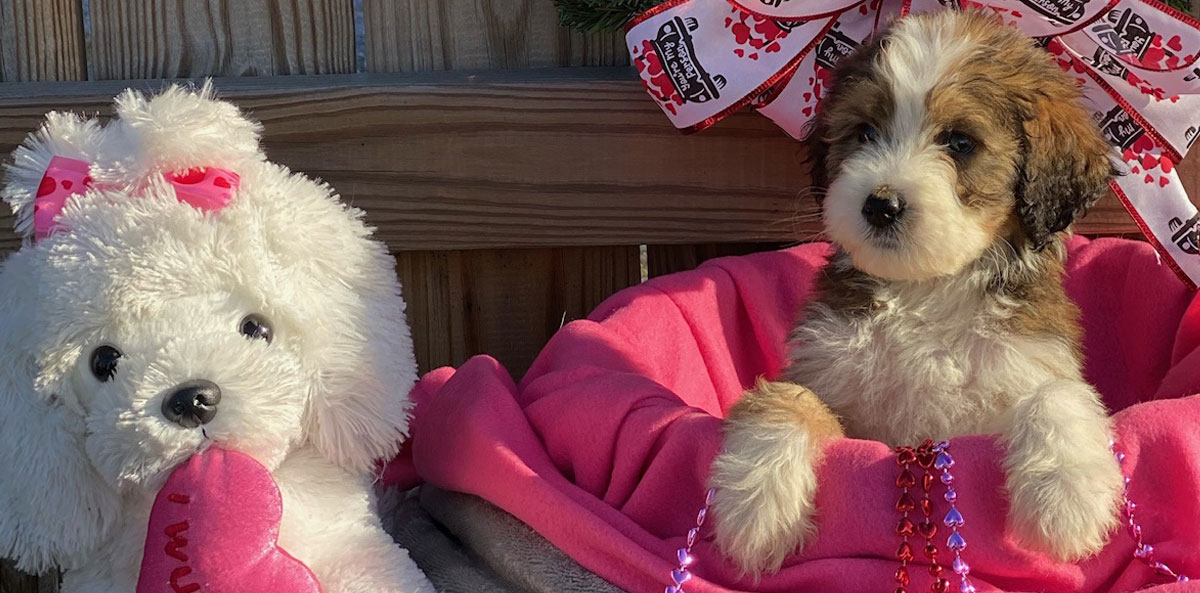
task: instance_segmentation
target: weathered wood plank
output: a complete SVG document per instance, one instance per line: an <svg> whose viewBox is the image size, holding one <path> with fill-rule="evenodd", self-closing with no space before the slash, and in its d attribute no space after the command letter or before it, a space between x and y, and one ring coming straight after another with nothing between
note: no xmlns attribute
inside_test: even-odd
<svg viewBox="0 0 1200 593"><path fill-rule="evenodd" d="M94 1L91 5L92 35L92 59L96 79L106 79L299 74L347 73L356 70L353 0L125 0L121 1Z"/></svg>
<svg viewBox="0 0 1200 593"><path fill-rule="evenodd" d="M702 263L708 260L721 257L746 255L752 253L780 249L790 245L787 243L707 243L692 245L647 245L648 277L655 277L696 268Z"/></svg>
<svg viewBox="0 0 1200 593"><path fill-rule="evenodd" d="M636 246L611 247L575 247L552 249L520 249L397 253L398 267L408 306L407 313L416 344L418 363L423 372L442 366L458 365L474 354L487 353L502 361L515 378L523 374L541 347L563 323L582 318L610 294L640 281L638 250Z"/></svg>
<svg viewBox="0 0 1200 593"><path fill-rule="evenodd" d="M429 305L426 315L412 323L422 368L458 363L473 354L487 352L500 360L519 376L564 318L580 317L610 293L639 280L637 247L569 247L545 246L539 249L402 252L399 257L410 299ZM502 69L575 65L597 66L629 63L619 34L584 35L557 27L554 5L543 0L446 0L432 3L421 0L363 0L367 70L375 72L406 72L479 68ZM462 108L465 112L430 129L431 134L412 139L409 145L428 152L428 159L413 165L413 170L435 172L430 178L410 181L434 197L423 201L450 205L464 214L508 224L530 216L533 207L554 217L554 206L528 202L548 193L533 170L534 162L544 167L556 159L550 152L528 150L509 159L499 156L524 133L505 129L512 120L502 114L515 108L504 99L505 89L484 104ZM508 211L488 208L474 196L462 200L453 196L463 171L479 167L482 193L516 207ZM495 111L503 116L486 122L476 122L467 110ZM500 247L519 245L526 231L515 229ZM575 190L576 181L557 180L564 185L550 191L561 196ZM614 240L596 235L575 245L608 245ZM474 135L471 145L455 146L447 137ZM556 110L549 97L526 108ZM441 229L455 234L454 224L438 224Z"/></svg>
<svg viewBox="0 0 1200 593"><path fill-rule="evenodd" d="M587 34L558 27L556 9L551 2L544 0L444 0L436 2L425 0L364 0L364 22L366 30L367 70L374 72L403 72L489 68L519 68L565 66L607 66L628 64L622 35L616 32Z"/></svg>
<svg viewBox="0 0 1200 593"><path fill-rule="evenodd" d="M0 4L0 82L44 80L81 80L86 78L86 62L83 20L80 0L2 0Z"/></svg>
<svg viewBox="0 0 1200 593"><path fill-rule="evenodd" d="M330 181L347 199L368 211L382 238L396 251L606 245L786 242L813 238L818 228L811 199L797 197L807 184L800 147L756 114L739 114L697 136L680 136L668 123L624 68L477 73L383 74L324 77L268 77L218 80L218 86L266 124L266 144L273 159ZM0 152L7 154L38 122L46 109L104 110L111 96L128 83L16 83L0 86ZM1116 200L1102 201L1079 226L1081 233L1106 234L1136 231ZM1192 154L1179 169L1192 196L1200 196L1200 157ZM13 235L0 237L0 251L16 246ZM163 82L133 82L158 88Z"/></svg>

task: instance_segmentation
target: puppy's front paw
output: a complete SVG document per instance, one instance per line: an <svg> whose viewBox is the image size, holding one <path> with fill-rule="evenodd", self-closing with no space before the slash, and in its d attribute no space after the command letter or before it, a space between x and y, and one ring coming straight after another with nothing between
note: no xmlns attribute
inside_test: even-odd
<svg viewBox="0 0 1200 593"><path fill-rule="evenodd" d="M1087 461L1073 461L1060 467L1047 466L1039 463L1015 464L1008 477L1008 487L1011 498L1010 525L1020 541L1061 561L1073 562L1097 553L1104 545L1109 534L1117 525L1122 476L1118 465L1111 455L1105 454Z"/></svg>
<svg viewBox="0 0 1200 593"><path fill-rule="evenodd" d="M789 384L764 382L747 394L732 411L725 424L725 450L714 461L712 468L713 503L716 543L746 574L757 575L778 570L787 556L801 547L815 534L813 519L817 482L815 467L820 455L820 440L841 434L837 420L807 389Z"/></svg>
<svg viewBox="0 0 1200 593"><path fill-rule="evenodd" d="M805 543L815 532L812 520L816 487L813 448L806 436L780 429L776 434L758 434L757 442L722 453L714 460L712 482L715 491L713 502L716 542L725 555L734 561L744 573L753 575L777 571L786 557Z"/></svg>

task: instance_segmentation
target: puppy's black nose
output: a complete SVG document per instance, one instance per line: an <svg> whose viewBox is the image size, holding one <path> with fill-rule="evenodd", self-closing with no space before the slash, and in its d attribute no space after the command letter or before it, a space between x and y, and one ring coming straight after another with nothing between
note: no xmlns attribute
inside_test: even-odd
<svg viewBox="0 0 1200 593"><path fill-rule="evenodd" d="M177 385L174 389L164 400L162 406L162 412L167 419L185 428L194 428L211 422L217 414L217 406L221 399L221 389L215 384L206 380L194 380Z"/></svg>
<svg viewBox="0 0 1200 593"><path fill-rule="evenodd" d="M901 216L905 208L905 202L899 193L891 191L881 191L868 196L862 208L862 215L869 224L876 228L886 228L894 224Z"/></svg>

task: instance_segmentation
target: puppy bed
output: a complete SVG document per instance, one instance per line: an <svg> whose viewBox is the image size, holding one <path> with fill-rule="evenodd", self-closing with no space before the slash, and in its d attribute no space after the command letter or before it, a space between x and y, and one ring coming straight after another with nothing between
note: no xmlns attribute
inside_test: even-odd
<svg viewBox="0 0 1200 593"><path fill-rule="evenodd" d="M554 337L518 386L491 357L475 357L457 370L445 368L429 373L417 386L413 447L389 466L386 479L402 486L425 480L446 489L475 494L513 514L588 569L625 590L660 593L703 500L709 466L720 445L720 417L760 375L774 376L784 363L784 341L828 253L828 245L811 244L783 251L710 261L696 270L659 278L612 296L587 319L567 325ZM1070 244L1068 291L1083 311L1087 375L1112 410L1145 541L1155 547L1156 557L1184 574L1200 576L1200 396L1200 308L1200 304L1146 244L1123 240L1075 238ZM694 550L696 577L683 588L696 593L735 591L818 591L832 593L891 589L897 564L895 461L891 449L879 442L845 439L832 443L820 471L818 538L779 571L756 582L740 576L705 537L712 533L705 527ZM979 591L1127 591L1163 581L1132 555L1134 544L1124 530L1114 533L1104 552L1078 565L1060 564L1019 546L1002 530L1007 511L996 438L982 435L952 439L960 508L968 520L963 530L969 544L964 553ZM927 571L914 568L910 591L929 591ZM1162 586L1160 591L1200 591L1200 585L1181 583Z"/></svg>

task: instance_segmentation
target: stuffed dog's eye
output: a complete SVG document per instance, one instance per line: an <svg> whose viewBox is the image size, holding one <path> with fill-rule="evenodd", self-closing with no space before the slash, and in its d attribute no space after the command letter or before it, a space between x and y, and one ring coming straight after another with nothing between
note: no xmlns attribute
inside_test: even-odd
<svg viewBox="0 0 1200 593"><path fill-rule="evenodd" d="M975 147L975 141L969 136L961 132L955 131L949 131L942 135L941 142L953 153L957 155L966 155L972 152Z"/></svg>
<svg viewBox="0 0 1200 593"><path fill-rule="evenodd" d="M268 320L264 316L257 314L251 314L243 318L240 324L240 332L245 336L252 339L261 339L270 344L273 338L273 331Z"/></svg>
<svg viewBox="0 0 1200 593"><path fill-rule="evenodd" d="M863 124L859 127L858 134L858 140L862 143L873 143L879 141L879 134L875 127L874 127L869 124Z"/></svg>
<svg viewBox="0 0 1200 593"><path fill-rule="evenodd" d="M90 367L91 371L96 378L102 382L108 382L115 376L119 360L122 356L122 352L113 347L106 344L95 349L92 353L90 359Z"/></svg>

